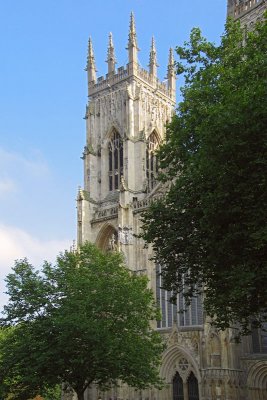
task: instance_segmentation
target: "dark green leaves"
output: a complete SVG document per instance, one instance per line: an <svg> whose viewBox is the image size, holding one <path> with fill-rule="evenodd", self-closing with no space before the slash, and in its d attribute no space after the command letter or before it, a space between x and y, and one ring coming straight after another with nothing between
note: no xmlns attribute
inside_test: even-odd
<svg viewBox="0 0 267 400"><path fill-rule="evenodd" d="M182 61L178 65L178 73L185 73L185 86L182 91L184 96L175 116L167 129L166 143L161 147L158 154L162 171L159 179L170 184L170 188L165 198L153 204L143 217L144 227L143 239L153 244L156 260L166 267L163 273L166 289L178 292L183 289L182 276L193 293L196 284L204 288L206 312L214 318L218 327L223 329L238 321L243 334L249 329L251 319L260 322L266 320L267 306L267 294L265 287L267 272L267 251L266 228L267 192L266 187L267 165L267 25L265 21L252 32L248 33L241 29L239 25L229 21L219 46L206 42L197 28L192 31L189 43L176 49Z"/></svg>

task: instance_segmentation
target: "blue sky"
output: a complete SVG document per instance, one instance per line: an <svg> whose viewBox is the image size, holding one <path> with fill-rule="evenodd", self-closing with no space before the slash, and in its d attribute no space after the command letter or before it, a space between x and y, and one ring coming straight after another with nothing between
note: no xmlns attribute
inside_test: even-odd
<svg viewBox="0 0 267 400"><path fill-rule="evenodd" d="M10 0L1 2L0 9L0 225L0 305L3 300L3 281L16 259L27 256L31 262L38 266L44 258L53 261L58 252L69 247L76 236L76 199L77 187L83 183L83 166L80 158L85 141L85 123L83 119L87 97L86 75L85 71L88 36L92 37L99 77L107 72L106 58L108 35L112 31L118 66L127 64L127 42L130 11L135 13L140 65L147 67L148 57L152 34L156 41L160 79L165 77L169 46L181 45L188 38L192 27L198 26L209 40L217 42L223 32L226 13L226 0L192 0L188 1L160 0L104 0L100 1L84 0Z"/></svg>

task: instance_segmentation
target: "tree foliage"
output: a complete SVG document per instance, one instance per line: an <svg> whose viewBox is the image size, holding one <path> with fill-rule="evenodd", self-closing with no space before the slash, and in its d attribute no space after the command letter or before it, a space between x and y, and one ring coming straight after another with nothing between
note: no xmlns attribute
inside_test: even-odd
<svg viewBox="0 0 267 400"><path fill-rule="evenodd" d="M218 327L223 329L230 326L235 322L239 323L241 333L247 332L252 321L259 326L267 317L267 293L266 289L267 273L267 230L266 226L267 194L266 186L267 166L267 25L265 20L251 32L247 32L237 24L229 20L219 45L212 44L202 37L199 29L193 29L188 43L176 49L181 60L177 65L178 74L184 74L185 84L182 90L183 97L176 114L167 128L166 143L161 146L158 155L161 171L159 180L170 185L165 197L153 203L143 218L143 238L154 245L155 259L164 267L163 275L165 288L176 293L183 291L188 301L201 288L204 292L204 303L207 313L214 318Z"/></svg>
<svg viewBox="0 0 267 400"><path fill-rule="evenodd" d="M55 266L45 263L40 271L35 271L26 259L16 262L13 272L6 278L9 303L4 308L5 317L2 321L3 330L0 342L0 385L5 393L13 393L14 399L25 400L39 394L48 393L47 389L57 384L66 383L77 393L79 400L83 398L84 391L93 382L105 388L120 380L134 387L143 388L152 385L160 385L158 369L163 346L159 335L152 330L150 321L156 319L158 312L155 307L152 292L147 289L147 278L133 275L123 264L121 255L117 253L103 253L93 245L87 244L80 248L78 252L66 252L60 255Z"/></svg>

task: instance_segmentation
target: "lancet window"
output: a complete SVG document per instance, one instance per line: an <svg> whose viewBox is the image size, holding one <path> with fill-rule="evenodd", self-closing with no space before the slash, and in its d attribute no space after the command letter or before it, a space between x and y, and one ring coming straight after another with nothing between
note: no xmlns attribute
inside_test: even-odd
<svg viewBox="0 0 267 400"><path fill-rule="evenodd" d="M263 329L256 328L252 329L251 340L252 338L252 352L255 353L267 353L267 323L263 323Z"/></svg>
<svg viewBox="0 0 267 400"><path fill-rule="evenodd" d="M184 400L184 396L183 383L182 379L178 372L177 371L173 379L173 400Z"/></svg>
<svg viewBox="0 0 267 400"><path fill-rule="evenodd" d="M123 174L123 142L121 137L118 132L114 131L109 143L108 147L109 157L109 190L112 191L118 189L120 184L121 178Z"/></svg>
<svg viewBox="0 0 267 400"><path fill-rule="evenodd" d="M187 380L188 386L188 394L189 400L199 400L199 396L198 381L193 372L192 371L189 377L188 378L188 382Z"/></svg>
<svg viewBox="0 0 267 400"><path fill-rule="evenodd" d="M161 273L161 266L157 264L156 267L156 297L158 306L161 311L161 320L157 322L157 328L159 329L172 327L175 322L179 327L194 326L201 326L203 323L203 308L202 299L200 295L192 298L190 306L186 304L185 299L181 292L177 297L176 304L171 303L170 300L172 293L162 288L163 284Z"/></svg>
<svg viewBox="0 0 267 400"><path fill-rule="evenodd" d="M199 396L198 381L193 372L191 370L191 372L186 382L183 381L179 373L177 372L176 372L172 382L173 386L173 400L199 400Z"/></svg>
<svg viewBox="0 0 267 400"><path fill-rule="evenodd" d="M156 185L156 179L158 171L158 165L157 158L155 153L159 143L158 142L155 132L151 132L153 133L149 136L147 143L146 152L146 166L147 188L149 193Z"/></svg>

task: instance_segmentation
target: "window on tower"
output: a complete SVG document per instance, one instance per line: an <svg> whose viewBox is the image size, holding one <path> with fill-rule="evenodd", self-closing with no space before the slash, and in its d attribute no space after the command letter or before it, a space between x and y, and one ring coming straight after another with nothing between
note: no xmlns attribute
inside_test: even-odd
<svg viewBox="0 0 267 400"><path fill-rule="evenodd" d="M147 143L146 152L146 168L147 186L148 192L152 191L153 189L156 185L156 179L158 171L158 165L157 158L155 153L159 143L155 132L151 132L153 133L149 136Z"/></svg>
<svg viewBox="0 0 267 400"><path fill-rule="evenodd" d="M156 297L158 306L161 311L161 320L157 322L157 328L161 329L164 328L170 328L174 323L181 327L198 326L202 326L203 322L203 311L202 296L199 294L195 297L192 298L190 305L187 305L184 297L183 293L177 294L176 304L171 303L170 300L172 296L172 293L162 288L163 284L163 279L161 273L161 266L158 264L156 264Z"/></svg>
<svg viewBox="0 0 267 400"><path fill-rule="evenodd" d="M121 137L118 132L114 131L112 135L108 146L109 158L109 190L112 191L118 189L120 184L121 178L123 174L123 142Z"/></svg>
<svg viewBox="0 0 267 400"><path fill-rule="evenodd" d="M267 322L263 323L262 329L253 327L253 323L252 326L251 338L252 342L252 352L255 353L267 353Z"/></svg>

